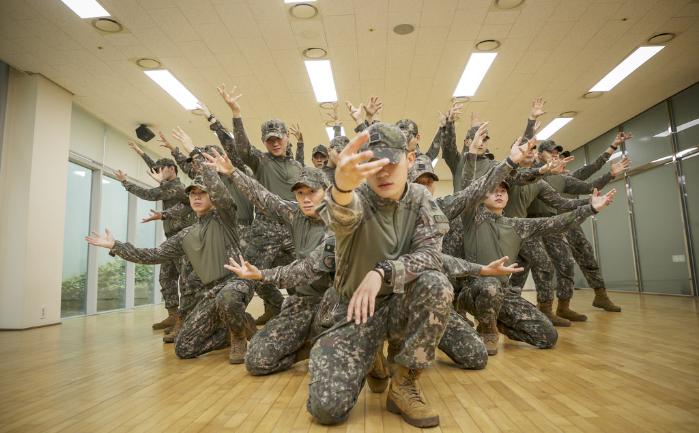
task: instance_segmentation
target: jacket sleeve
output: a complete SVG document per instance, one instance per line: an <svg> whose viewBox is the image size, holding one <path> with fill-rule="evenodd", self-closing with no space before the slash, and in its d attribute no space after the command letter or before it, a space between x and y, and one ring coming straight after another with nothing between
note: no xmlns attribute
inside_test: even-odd
<svg viewBox="0 0 699 433"><path fill-rule="evenodd" d="M178 185L167 184L152 188L143 188L126 180L121 183L127 191L144 200L152 201L178 199L181 201L185 200L184 188Z"/></svg>
<svg viewBox="0 0 699 433"><path fill-rule="evenodd" d="M251 168L255 173L259 166L260 160L262 153L257 149L252 146L245 131L242 118L233 118L233 127L236 153L240 156L244 163L251 167Z"/></svg>
<svg viewBox="0 0 699 433"><path fill-rule="evenodd" d="M483 265L469 262L460 258L454 257L447 254L442 254L442 260L444 272L449 278L461 278L469 276L479 276Z"/></svg>
<svg viewBox="0 0 699 433"><path fill-rule="evenodd" d="M597 213L590 204L579 207L573 211L550 217L538 218L511 218L512 223L518 235L523 239L529 238L535 236L542 236L559 233L564 231L573 224L580 224L588 217Z"/></svg>
<svg viewBox="0 0 699 433"><path fill-rule="evenodd" d="M140 156L148 166L149 170L152 170L154 168L155 164L155 162L147 153L143 152Z"/></svg>
<svg viewBox="0 0 699 433"><path fill-rule="evenodd" d="M197 174L193 166L190 158L180 151L178 147L177 147L170 152L172 156L179 167L186 175L192 179L194 179Z"/></svg>
<svg viewBox="0 0 699 433"><path fill-rule="evenodd" d="M211 201L224 223L232 227L237 226L237 217L236 219L237 207L235 201L214 168L203 163L204 159L200 154L195 154L192 159L194 167L201 175Z"/></svg>
<svg viewBox="0 0 699 433"><path fill-rule="evenodd" d="M596 159L593 163L584 165L571 173L570 172L570 176L574 177L581 180L586 180L603 167L609 159L611 155L605 151Z"/></svg>
<svg viewBox="0 0 699 433"><path fill-rule="evenodd" d="M109 254L113 256L118 256L129 262L144 264L161 264L178 258L184 255L184 251L182 248L182 239L189 230L185 229L166 240L156 248L137 248L130 243L126 242L115 241L114 247L110 250Z"/></svg>
<svg viewBox="0 0 699 433"><path fill-rule="evenodd" d="M456 137L454 123L447 121L446 127L449 131L447 135L441 143L442 151L442 155L453 176L457 175L456 171L458 170L459 161L462 156L460 155L456 146Z"/></svg>
<svg viewBox="0 0 699 433"><path fill-rule="evenodd" d="M305 163L304 159L305 155L304 148L304 142L302 141L298 141L296 146L296 150L295 157L296 161L300 163L302 167L305 167Z"/></svg>
<svg viewBox="0 0 699 433"><path fill-rule="evenodd" d="M298 205L293 202L285 200L268 190L256 180L239 170L234 170L229 177L237 189L251 202L260 210L269 216L283 223L291 223L294 217L294 211Z"/></svg>
<svg viewBox="0 0 699 433"><path fill-rule="evenodd" d="M569 199L562 196L551 186L547 182L542 180L540 183L540 188L537 197L547 205L552 207L559 211L570 211L584 205L589 204L589 199Z"/></svg>

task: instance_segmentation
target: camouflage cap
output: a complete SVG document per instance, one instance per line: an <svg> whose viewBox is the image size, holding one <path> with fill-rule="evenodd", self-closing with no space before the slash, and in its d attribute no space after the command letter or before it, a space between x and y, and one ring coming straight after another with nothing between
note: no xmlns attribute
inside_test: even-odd
<svg viewBox="0 0 699 433"><path fill-rule="evenodd" d="M414 182L421 176L426 174L433 178L435 181L439 181L439 178L434 171L432 164L432 162L427 155L422 154L417 157L409 173L410 182Z"/></svg>
<svg viewBox="0 0 699 433"><path fill-rule="evenodd" d="M373 160L387 158L391 163L395 164L400 161L402 155L406 154L407 150L407 141L405 135L397 126L385 123L373 123L367 130L369 134L369 140L362 148L362 150L371 150L374 154Z"/></svg>
<svg viewBox="0 0 699 433"><path fill-rule="evenodd" d="M292 192L301 187L304 186L317 190L322 189L327 189L330 185L329 181L322 170L312 167L304 167L298 180L291 188Z"/></svg>
<svg viewBox="0 0 699 433"><path fill-rule="evenodd" d="M400 119L396 124L400 129L402 131L407 135L405 136L410 136L414 137L418 135L418 126L413 120L409 119Z"/></svg>
<svg viewBox="0 0 699 433"><path fill-rule="evenodd" d="M313 148L311 155L314 156L318 153L319 153L327 157L328 156L328 152L327 147L322 144L319 144Z"/></svg>
<svg viewBox="0 0 699 433"><path fill-rule="evenodd" d="M205 146L204 151L208 154L213 156L213 150L217 150L215 151L219 153L219 155L225 155L225 153L221 146L215 145L209 145Z"/></svg>
<svg viewBox="0 0 699 433"><path fill-rule="evenodd" d="M475 136L475 134L478 130L480 126L480 125L476 126L472 126L468 131L465 138L467 140L473 140ZM486 135L485 140L489 140L490 138L486 130Z"/></svg>
<svg viewBox="0 0 699 433"><path fill-rule="evenodd" d="M174 160L170 158L161 158L156 161L154 166L156 167L175 166L176 168L176 164Z"/></svg>
<svg viewBox="0 0 699 433"><path fill-rule="evenodd" d="M185 188L185 194L189 194L192 189L197 188L201 189L202 191L206 192L208 191L206 186L204 183L202 176L198 175L193 179L191 184Z"/></svg>
<svg viewBox="0 0 699 433"><path fill-rule="evenodd" d="M569 151L564 151L562 152L561 152L560 156L564 158L566 158L570 156L571 156L571 152Z"/></svg>
<svg viewBox="0 0 699 433"><path fill-rule="evenodd" d="M272 137L282 138L287 135L287 129L285 125L281 120L277 119L272 119L263 123L261 127L261 133L263 142Z"/></svg>
<svg viewBox="0 0 699 433"><path fill-rule="evenodd" d="M562 152L563 150L562 146L556 144L555 141L551 140L545 140L541 141L538 147L538 151L541 152L547 151L551 152L551 151L555 150L559 152Z"/></svg>
<svg viewBox="0 0 699 433"><path fill-rule="evenodd" d="M339 153L340 152L344 149L349 142L350 141L348 137L344 136L337 136L339 137L334 137L330 142L329 148Z"/></svg>
<svg viewBox="0 0 699 433"><path fill-rule="evenodd" d="M495 158L494 154L488 149L486 149L484 153L484 156L490 160L494 160Z"/></svg>

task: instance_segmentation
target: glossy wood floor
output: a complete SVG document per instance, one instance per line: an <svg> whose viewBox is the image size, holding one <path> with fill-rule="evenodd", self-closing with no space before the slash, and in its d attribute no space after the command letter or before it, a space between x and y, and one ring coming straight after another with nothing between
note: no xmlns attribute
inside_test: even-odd
<svg viewBox="0 0 699 433"><path fill-rule="evenodd" d="M172 345L162 345L159 333L151 332L150 323L164 315L162 305L117 313L65 320L62 325L26 331L0 333L0 432L314 432L318 431L385 432L416 431L396 416L385 411L385 396L363 392L347 423L330 429L313 423L305 408L308 381L306 363L297 364L293 370L268 377L249 377L244 367L227 364L227 351L218 351L194 360L177 360ZM501 343L501 350L484 371L464 371L453 368L442 353L422 381L427 396L439 409L442 425L431 432L463 432L693 432L699 432L699 320L697 299L614 293L613 298L625 308L622 314L603 313L591 307L591 291L577 291L573 307L589 315L589 321L560 331L559 345L553 350L539 350L508 340ZM257 298L250 309L255 316L262 309Z"/></svg>

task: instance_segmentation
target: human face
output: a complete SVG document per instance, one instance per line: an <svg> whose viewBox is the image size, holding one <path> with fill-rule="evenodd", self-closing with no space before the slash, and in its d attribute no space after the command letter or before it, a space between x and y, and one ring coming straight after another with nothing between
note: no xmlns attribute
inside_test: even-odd
<svg viewBox="0 0 699 433"><path fill-rule="evenodd" d="M324 189L314 189L307 186L301 186L294 191L296 199L303 214L308 217L318 217L316 209L317 207L322 201L324 197Z"/></svg>
<svg viewBox="0 0 699 433"><path fill-rule="evenodd" d="M425 173L421 175L415 180L415 183L425 186L432 195L436 194L435 193L436 187L435 182L433 177L427 173Z"/></svg>
<svg viewBox="0 0 699 433"><path fill-rule="evenodd" d="M497 214L501 215L503 210L506 206L508 201L508 190L501 185L498 185L493 192L488 193L484 202L485 207L490 211Z"/></svg>
<svg viewBox="0 0 699 433"><path fill-rule="evenodd" d="M408 175L408 169L415 159L415 154L411 152L406 155L402 155L398 163L394 164L387 164L377 173L368 177L367 182L370 188L378 195L383 198L398 201L402 196L406 187Z"/></svg>
<svg viewBox="0 0 699 433"><path fill-rule="evenodd" d="M288 143L288 135L285 134L283 138L273 137L269 137L265 142L266 147L269 153L270 153L274 156L280 157L285 155Z"/></svg>
<svg viewBox="0 0 699 433"><path fill-rule="evenodd" d="M314 165L315 168L321 168L325 165L328 160L328 157L319 152L312 156L312 161Z"/></svg>
<svg viewBox="0 0 699 433"><path fill-rule="evenodd" d="M204 215L213 209L213 205L207 192L201 190L200 188L194 187L189 193L189 199L191 207L199 218Z"/></svg>

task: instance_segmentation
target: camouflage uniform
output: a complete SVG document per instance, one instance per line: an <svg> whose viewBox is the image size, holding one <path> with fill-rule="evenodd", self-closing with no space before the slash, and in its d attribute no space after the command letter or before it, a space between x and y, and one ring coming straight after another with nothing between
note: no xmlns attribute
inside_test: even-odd
<svg viewBox="0 0 699 433"><path fill-rule="evenodd" d="M336 135L330 142L329 148L339 154L349 142L349 139L345 136L340 135ZM334 179L335 170L335 166L333 162L328 158L328 162L322 169L326 176L328 180L332 183Z"/></svg>
<svg viewBox="0 0 699 433"><path fill-rule="evenodd" d="M201 278L206 295L199 300L187 316L175 341L175 354L181 358L191 358L226 345L228 333L240 333L244 328L246 317L245 309L252 296L252 286L249 282L237 279L222 268L228 257L237 257L240 253L237 234L235 230L236 220L236 206L229 192L216 173L211 167L203 165L203 157L195 155L193 160L201 176L196 178L187 190L195 186L207 192L215 208L204 216L198 218L196 223L173 236L156 248L136 248L129 243L123 243L116 241L110 253L136 263L157 264L187 256L196 274Z"/></svg>
<svg viewBox="0 0 699 433"><path fill-rule="evenodd" d="M428 150L424 153L422 153L419 147L419 142L415 149L408 148L408 151L415 151L417 156L424 155L431 161L437 157L444 141L449 139L449 133L451 129L445 124L439 127ZM406 136L408 143L419 134L418 127L414 121L410 119L401 119L396 124Z"/></svg>
<svg viewBox="0 0 699 433"><path fill-rule="evenodd" d="M354 191L352 202L346 206L340 206L333 201L330 190L320 213L336 236L336 268L335 287L341 300L335 311L335 325L319 337L311 351L309 367L310 379L307 409L322 424L335 424L345 420L356 401L378 350L385 339L389 340L389 361L410 369L428 368L434 358L436 348L448 323L453 291L446 277L441 272L441 240L448 227L447 221L424 186L409 183L402 198L396 201L381 198L365 184ZM364 324L358 325L345 319L350 298L366 274L378 264L384 269L384 280L376 301L375 313ZM381 157L386 156L392 161L399 161L407 151L405 138L398 128L385 124L370 126L368 147Z"/></svg>
<svg viewBox="0 0 699 433"><path fill-rule="evenodd" d="M189 205L189 201L184 191L184 186L178 178L162 182L159 186L152 188L144 188L125 180L121 183L127 191L144 200L153 201L162 201L164 210L179 204L184 204L184 210L176 219L163 221L163 227L166 238L173 236L182 229L194 223L195 217ZM165 307L169 309L179 307L178 284L181 272L181 267L179 259L161 264L159 276L162 298L165 302ZM170 165L174 166L175 162L166 157L154 162L145 152L142 157L151 170Z"/></svg>

